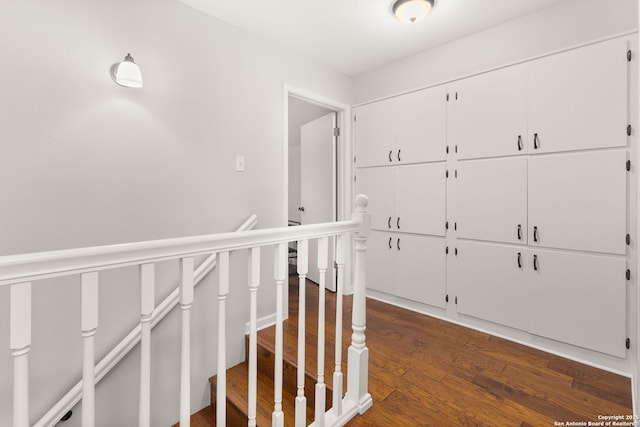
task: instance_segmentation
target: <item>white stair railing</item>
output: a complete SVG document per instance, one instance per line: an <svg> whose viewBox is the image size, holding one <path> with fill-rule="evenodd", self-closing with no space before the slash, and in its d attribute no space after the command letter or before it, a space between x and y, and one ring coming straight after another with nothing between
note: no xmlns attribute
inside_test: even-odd
<svg viewBox="0 0 640 427"><path fill-rule="evenodd" d="M287 243L297 241L303 249L310 239L320 239L318 265L324 278L327 267L327 239L335 235L339 243L337 258L339 291L344 283L344 246L347 236L355 235L355 267L352 328L353 332L347 363L347 392L344 398L335 392L332 408L326 411L323 396L317 397L314 426L340 426L372 405L372 399L368 392L368 353L364 333L366 326L365 275L365 251L370 225L366 195L356 197L356 210L350 221L249 231L69 250L0 257L0 286L10 287L10 345L14 362L14 427L29 426L28 355L31 344L31 283L48 278L80 275L82 282L81 328L84 346L82 393L83 405L82 426L94 426L96 422L94 406L96 375L93 340L98 329L97 312L99 293L99 275L101 271L135 265L139 266L142 301L140 313L142 342L139 426L147 426L149 422L150 381L148 368L151 356L149 346L153 292L153 265L159 261L178 260L180 264L180 278L179 301L182 314L180 404L180 426L190 426L190 309L194 298L193 289L198 275L193 271L194 256L217 254L219 282L218 299L218 356L217 425L226 425L226 359L226 300L229 290L229 254L234 251L249 250L250 329L249 408L248 426L256 425L257 376L256 357L257 306L256 293L260 280L260 247L275 246L276 318L276 350L274 372L274 404L272 426L283 427L285 415L301 419L297 414L284 414L282 405L283 369L283 288L287 273ZM316 394L324 395L326 388L324 381L324 359L319 357ZM336 363L334 375L342 383L340 360L341 340L336 339ZM298 383L296 403L305 401L303 380ZM324 313L324 284L320 283L320 310ZM340 337L341 320L336 321L336 335ZM324 335L324 322L319 322L319 335ZM301 281L306 272L303 267L300 271ZM319 346L324 349L324 337Z"/></svg>
<svg viewBox="0 0 640 427"><path fill-rule="evenodd" d="M178 304L180 289L179 285L155 308L153 307L154 297L154 279L151 274L153 264L145 264L146 271L142 272L143 266L141 266L140 278L141 286L141 322L110 351L95 367L95 380L96 384L112 370L142 339L144 335L148 335L146 341L150 343L150 331ZM72 409L81 399L82 395L83 381L80 380L35 423L33 427L54 427L66 413ZM141 390L146 389L140 395L140 404L139 427L148 426L150 422L148 414L150 401L150 382L147 376L151 374L142 361L140 385ZM196 286L216 267L217 261L216 253L206 257L194 272L194 282ZM257 215L251 215L234 231L239 232L254 229L257 224ZM148 344L141 345L142 353L148 352ZM151 309L151 316L148 322L146 316ZM147 360L148 356L144 354L141 360ZM145 331L147 324L149 332Z"/></svg>

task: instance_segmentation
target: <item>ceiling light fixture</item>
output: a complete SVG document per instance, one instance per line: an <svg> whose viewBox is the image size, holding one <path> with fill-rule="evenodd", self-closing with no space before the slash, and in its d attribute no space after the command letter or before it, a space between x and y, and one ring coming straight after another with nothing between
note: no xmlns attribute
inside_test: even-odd
<svg viewBox="0 0 640 427"><path fill-rule="evenodd" d="M124 87L139 88L143 86L143 82L140 69L134 61L133 57L128 53L123 61L115 64L111 68L111 76L115 83Z"/></svg>
<svg viewBox="0 0 640 427"><path fill-rule="evenodd" d="M397 0L393 6L393 12L400 21L408 23L414 23L427 16L433 7L434 5L434 0Z"/></svg>

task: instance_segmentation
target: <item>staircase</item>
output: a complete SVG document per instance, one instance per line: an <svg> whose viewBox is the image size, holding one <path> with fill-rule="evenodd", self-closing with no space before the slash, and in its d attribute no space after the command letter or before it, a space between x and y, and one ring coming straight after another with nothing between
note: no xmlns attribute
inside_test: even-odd
<svg viewBox="0 0 640 427"><path fill-rule="evenodd" d="M285 427L294 426L294 406L297 377L298 295L298 277L291 275L289 279L289 299L290 303L289 318L284 322L283 385L283 411L285 415ZM257 427L270 426L274 402L274 394L275 326L260 330L257 336L258 389L257 398ZM317 332L318 310L318 287L314 282L306 280L306 356L305 395L307 399L307 426L314 421L315 386L317 375ZM248 397L248 362L244 362L227 370L227 425L232 426L247 425L248 413L247 407ZM211 405L191 417L191 426L204 427L215 426L216 387L217 381L215 376L210 378L211 388ZM327 372L332 372L334 364L335 329L328 328L326 332L326 349L325 364ZM350 339L351 297L346 296L344 306L343 349L347 349ZM326 292L326 322L335 325L335 294ZM326 411L330 408L333 397L332 375L327 375ZM246 360L249 360L249 343L247 337L246 348ZM346 350L342 358L346 361Z"/></svg>

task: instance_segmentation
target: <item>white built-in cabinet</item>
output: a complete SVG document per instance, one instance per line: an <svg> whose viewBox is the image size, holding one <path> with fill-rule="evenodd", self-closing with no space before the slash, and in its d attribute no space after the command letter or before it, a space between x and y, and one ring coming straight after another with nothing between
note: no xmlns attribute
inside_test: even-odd
<svg viewBox="0 0 640 427"><path fill-rule="evenodd" d="M445 164L441 162L391 167L364 168L359 170L357 176L357 187L359 192L369 196L369 210L372 216L372 228L378 230L396 231L441 236L445 235L445 200L446 189Z"/></svg>
<svg viewBox="0 0 640 427"><path fill-rule="evenodd" d="M358 107L356 115L356 167L382 166L417 163L432 161L444 161L446 157L446 110L445 105L446 89L443 85L433 88L419 91L402 96L388 99Z"/></svg>
<svg viewBox="0 0 640 427"><path fill-rule="evenodd" d="M527 150L527 68L521 65L503 69L462 80L451 85L449 92L448 113L448 123L464 123L464 126L449 126L447 143L459 159L479 158L525 154Z"/></svg>
<svg viewBox="0 0 640 427"><path fill-rule="evenodd" d="M625 357L627 290L629 259L629 217L628 84L627 38L617 38L462 79L451 83L356 107L357 191L369 195L373 230L368 245L367 283L371 290L447 309L447 315L468 316L614 356Z"/></svg>
<svg viewBox="0 0 640 427"><path fill-rule="evenodd" d="M459 159L466 159L568 151L594 148L623 147L627 146L627 67L626 54L628 49L626 39L615 39L464 79L449 85L448 132L448 144L456 151Z"/></svg>
<svg viewBox="0 0 640 427"><path fill-rule="evenodd" d="M500 244L490 244L472 241L458 241L457 246L458 252L454 259L456 274L457 309L459 313L465 314L522 330L527 330L527 286L525 278L525 258L524 249Z"/></svg>
<svg viewBox="0 0 640 427"><path fill-rule="evenodd" d="M628 48L626 39L615 39L540 59L529 63L528 117L528 133L529 153L543 153L595 148L618 147L625 147L627 143L626 129L628 122L627 102L628 96L628 62L626 58Z"/></svg>
<svg viewBox="0 0 640 427"><path fill-rule="evenodd" d="M437 307L445 308L446 284L445 280L446 268L445 239L441 237L436 237L403 233L392 233L373 230L367 244L368 257L367 270L367 284L368 288L388 294Z"/></svg>
<svg viewBox="0 0 640 427"><path fill-rule="evenodd" d="M526 243L527 237L527 159L523 157L479 160L471 162L458 162L455 183L456 188L454 200L457 214L455 227L458 237L509 243Z"/></svg>
<svg viewBox="0 0 640 427"><path fill-rule="evenodd" d="M624 255L626 251L626 220L627 174L626 167L627 153L622 150L610 151L606 150L530 157L529 162L528 195L529 245Z"/></svg>

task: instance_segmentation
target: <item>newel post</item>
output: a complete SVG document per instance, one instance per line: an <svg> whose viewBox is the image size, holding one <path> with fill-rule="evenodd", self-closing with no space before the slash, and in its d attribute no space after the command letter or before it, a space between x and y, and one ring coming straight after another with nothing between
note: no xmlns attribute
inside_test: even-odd
<svg viewBox="0 0 640 427"><path fill-rule="evenodd" d="M347 398L357 405L360 413L365 412L372 404L372 398L368 391L368 351L365 340L366 318L366 243L370 232L371 224L370 215L367 208L368 200L367 195L359 194L356 198L356 208L351 220L361 222L360 230L355 235L354 286L352 320L352 339L348 354Z"/></svg>

